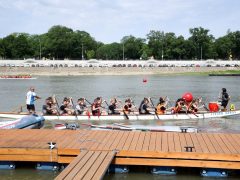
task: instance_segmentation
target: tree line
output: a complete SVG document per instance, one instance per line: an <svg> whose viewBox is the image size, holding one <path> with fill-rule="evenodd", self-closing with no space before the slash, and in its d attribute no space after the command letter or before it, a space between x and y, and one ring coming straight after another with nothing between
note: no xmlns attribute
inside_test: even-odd
<svg viewBox="0 0 240 180"><path fill-rule="evenodd" d="M145 60L150 57L161 60L176 60L187 59L191 60L200 59L240 59L240 31L236 31L234 32L228 31L225 36L217 38L210 34L209 30L201 27L193 28L189 29L190 37L185 39L183 36L177 36L172 32L168 32L151 30L146 36L146 38L138 38L131 35L123 37L119 43L115 42L107 44L97 41L87 32L78 30L74 31L70 28L58 25L50 28L47 33L36 35L32 35L25 33L13 33L3 38L0 38L0 59L19 59L30 58L41 59L45 58L50 59L95 59L112 60L135 59L140 59Z"/></svg>

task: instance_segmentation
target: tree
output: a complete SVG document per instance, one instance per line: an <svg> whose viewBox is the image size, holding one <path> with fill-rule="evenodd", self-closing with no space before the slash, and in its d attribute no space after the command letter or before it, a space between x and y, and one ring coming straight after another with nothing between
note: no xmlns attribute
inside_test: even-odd
<svg viewBox="0 0 240 180"><path fill-rule="evenodd" d="M117 43L110 43L112 44L107 44L100 46L97 50L97 58L99 59L103 59L107 60L109 59L114 60L112 59L117 60L122 59L122 48L121 44Z"/></svg>
<svg viewBox="0 0 240 180"><path fill-rule="evenodd" d="M140 58L142 55L142 50L145 40L140 38L136 38L136 37L129 35L131 36L126 36L122 38L121 42L124 47L124 53L125 59L140 59Z"/></svg>
<svg viewBox="0 0 240 180"><path fill-rule="evenodd" d="M5 55L4 50L3 41L0 37L0 59L3 59L4 57L4 53Z"/></svg>
<svg viewBox="0 0 240 180"><path fill-rule="evenodd" d="M72 48L71 39L72 39L73 31L72 29L62 26L57 25L59 26L54 26L48 30L46 41L45 47L46 45L46 53L48 53L50 57L53 57L58 59L62 59L70 57Z"/></svg>
<svg viewBox="0 0 240 180"><path fill-rule="evenodd" d="M161 59L163 58L164 44L164 32L162 31L155 31L151 30L149 34L147 34L148 46L150 50L151 54L151 56L154 56L156 60L157 59Z"/></svg>
<svg viewBox="0 0 240 180"><path fill-rule="evenodd" d="M201 27L197 28L191 28L189 31L191 35L192 36L188 39L193 43L195 51L195 58L200 59L205 59L212 58L213 52L210 51L214 49L209 48L212 46L212 45L214 41L214 37L213 36L208 34L209 32L209 30Z"/></svg>
<svg viewBox="0 0 240 180"><path fill-rule="evenodd" d="M230 50L230 52L232 55L234 59L239 59L240 57L240 31L235 31L237 32L231 32L226 36L229 36L232 46Z"/></svg>
<svg viewBox="0 0 240 180"><path fill-rule="evenodd" d="M21 59L30 57L34 54L33 53L31 46L29 42L29 35L25 33L15 33L3 38L3 46L5 50L5 57L11 59Z"/></svg>
<svg viewBox="0 0 240 180"><path fill-rule="evenodd" d="M75 59L88 58L89 60L87 52L94 51L94 53L91 53L91 58L94 58L95 56L95 52L97 48L97 43L94 38L90 36L90 34L84 31L78 31L78 30L73 34L72 39L72 49L71 58Z"/></svg>

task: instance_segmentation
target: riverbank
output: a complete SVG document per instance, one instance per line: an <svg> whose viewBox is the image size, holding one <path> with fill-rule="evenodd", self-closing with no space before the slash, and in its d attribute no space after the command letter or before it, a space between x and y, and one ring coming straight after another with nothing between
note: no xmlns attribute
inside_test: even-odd
<svg viewBox="0 0 240 180"><path fill-rule="evenodd" d="M73 76L96 75L156 75L207 75L210 73L240 73L240 67L146 67L142 68L138 67L110 67L112 68L106 67L0 67L0 75L12 75L25 74L29 74L33 76Z"/></svg>

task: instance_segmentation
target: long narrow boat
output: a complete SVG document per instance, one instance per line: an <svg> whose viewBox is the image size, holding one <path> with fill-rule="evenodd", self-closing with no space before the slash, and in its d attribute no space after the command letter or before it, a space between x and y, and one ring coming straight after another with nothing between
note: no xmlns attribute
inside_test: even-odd
<svg viewBox="0 0 240 180"><path fill-rule="evenodd" d="M199 130L195 127L179 126L158 126L134 125L124 125L120 124L106 125L99 125L85 124L92 128L90 129L103 130L114 130L131 131L144 131L161 132L193 132L197 133L198 131Z"/></svg>
<svg viewBox="0 0 240 180"><path fill-rule="evenodd" d="M97 120L106 121L119 121L128 120L132 121L145 120L174 120L203 119L216 118L232 116L240 114L240 110L233 110L235 111L231 111L221 112L223 111L215 112L207 112L192 114L188 113L178 114L170 114L158 115L152 114L146 115L132 114L125 116L127 115L110 115L92 116L82 115L76 116L72 115L68 116L57 116L55 115L49 116L50 115L44 116L45 120L53 121L57 120L72 121L76 120L83 121L89 121L87 120L94 121L99 121ZM0 112L0 117L5 118L20 118L26 115L27 114L22 114L2 112L1 114Z"/></svg>
<svg viewBox="0 0 240 180"><path fill-rule="evenodd" d="M0 75L0 79L38 79L35 77L30 76L32 75L2 75L1 77Z"/></svg>

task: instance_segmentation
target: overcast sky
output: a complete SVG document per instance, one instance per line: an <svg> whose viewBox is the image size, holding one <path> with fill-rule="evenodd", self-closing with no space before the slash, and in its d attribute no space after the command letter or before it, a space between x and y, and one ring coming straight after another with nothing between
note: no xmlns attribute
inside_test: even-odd
<svg viewBox="0 0 240 180"><path fill-rule="evenodd" d="M86 31L97 40L105 43L120 42L123 36L130 35L137 37L145 38L148 33L152 30L160 30L166 32L173 32L177 35L182 35L189 38L189 28L202 27L210 30L210 34L214 35L217 38L225 35L228 29L232 31L240 30L240 0L0 0L0 37L2 38L14 32L25 32L31 34L39 34L46 33L51 26L56 25L61 25L66 26L75 30L81 30Z"/></svg>

